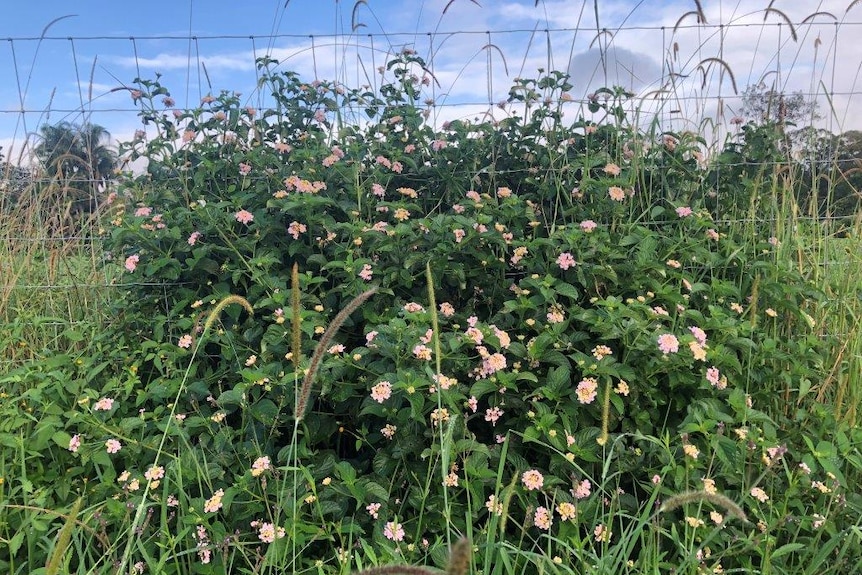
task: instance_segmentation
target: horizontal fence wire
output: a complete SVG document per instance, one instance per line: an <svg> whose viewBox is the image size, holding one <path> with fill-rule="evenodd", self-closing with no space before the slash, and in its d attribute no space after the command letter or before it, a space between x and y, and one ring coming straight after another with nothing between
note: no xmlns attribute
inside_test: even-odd
<svg viewBox="0 0 862 575"><path fill-rule="evenodd" d="M491 53L489 46L498 47L501 62L490 62L484 84L491 85L491 75L512 77L516 74L502 74L498 65L523 61L517 75L523 73L528 56L532 65L543 60L549 64L560 63L553 68L568 69L572 63L571 50L562 49L569 43L573 49L577 39L588 47L605 47L611 54L615 45L624 45L626 36L650 35L656 49L647 51L659 55L661 80L655 85L663 85L671 78L693 73L705 58L715 58L721 55L708 53L717 38L728 37L738 30L757 29L762 35L778 35L765 52L773 51L777 56L784 51L794 60L803 52L802 40L816 34L824 52L832 48L821 65L822 80L835 80L825 77L828 72L834 77L835 49L839 43L853 42L862 22L844 18L840 21L820 21L814 20L790 22L762 21L688 24L680 22L675 26L645 26L629 23L614 28L585 26L565 27L505 28L489 30L429 30L409 32L384 32L344 34L304 34L232 35L228 34L164 35L17 36L4 38L12 53L15 76L21 91L25 71L19 53L33 52L40 44L68 44L77 78L85 77L87 66L74 49L75 44L97 44L110 53L126 47L130 54L127 58L128 68L140 71L155 68L152 64L159 61L158 55L146 57L144 44L174 42L185 45L185 65L180 66L182 58L178 56L164 65L188 72L187 83L195 73L201 74L201 63L218 57L201 53L201 45L229 42L244 44L247 68L253 65L252 58L278 52L288 61L310 51L315 73L324 67L335 51L340 51L342 70L351 63L348 58L378 55L382 58L407 45L432 54L429 69L434 72L434 60L442 59L446 44L457 44L462 40L477 38L481 41L469 45L471 60L481 63L481 51ZM53 112L67 114L85 111L74 107L29 107L19 98L19 107L1 106L0 113L11 114ZM701 103L733 97L726 90L722 93L674 94L674 101L694 100ZM790 74L792 66L777 61L757 73L750 69L747 79L754 83L766 73ZM697 45L684 57L679 56L679 37L697 32L703 45ZM98 106L99 102L82 98L82 109L124 113L133 109L125 106ZM489 100L463 100L459 102L437 102L438 107L487 104ZM855 86L848 90L831 85L828 92L835 96L858 96ZM131 87L133 78L118 78L114 74L114 88ZM811 90L816 81L803 86L803 94L822 95L821 90ZM545 54L536 54L543 35L549 48ZM793 43L800 45L795 53L786 46L791 35L798 37ZM555 56L550 47L555 43L559 53L570 53L568 60ZM266 50L279 42L286 42L288 46ZM239 69L242 63L236 60L227 63ZM595 70L612 77L616 71ZM339 62L331 70L339 76ZM709 75L715 77L722 75L712 69ZM612 36L614 40L602 40L606 36ZM529 40L512 41L526 36ZM535 68L526 70L528 77Z"/></svg>

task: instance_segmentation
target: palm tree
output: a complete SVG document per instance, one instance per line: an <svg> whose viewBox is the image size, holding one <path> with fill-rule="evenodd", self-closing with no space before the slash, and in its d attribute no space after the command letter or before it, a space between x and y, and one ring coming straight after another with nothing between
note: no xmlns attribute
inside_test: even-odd
<svg viewBox="0 0 862 575"><path fill-rule="evenodd" d="M89 212L94 210L97 192L112 177L117 158L116 153L109 147L110 135L104 127L90 123L78 125L67 122L61 122L53 125L43 125L40 130L39 141L35 148L35 154L40 161L47 179L61 190L65 200L73 202L70 207L72 212Z"/></svg>

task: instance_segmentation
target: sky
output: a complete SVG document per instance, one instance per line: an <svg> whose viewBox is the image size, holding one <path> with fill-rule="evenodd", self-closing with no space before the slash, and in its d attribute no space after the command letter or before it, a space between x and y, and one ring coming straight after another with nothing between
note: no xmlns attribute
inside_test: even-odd
<svg viewBox="0 0 862 575"><path fill-rule="evenodd" d="M6 1L0 23L0 145L8 158L26 163L40 126L63 121L101 124L118 140L127 140L142 127L129 93L137 78L154 79L159 76L180 107L195 107L204 95L225 90L240 92L247 105L266 107L268 95L258 89L254 58L267 55L280 60L279 69L293 71L308 79L336 80L350 87L380 84L378 69L392 53L410 47L426 60L435 78L425 97L434 101L432 120L439 123L456 118L502 117L512 112L495 105L505 99L514 78L537 78L540 69L571 73L573 101L564 108L571 121L583 114L582 99L601 86L620 85L632 92L641 123L658 118L666 129L700 131L706 126L721 126L742 111L738 92L760 81L787 92L802 91L817 99L822 117L817 124L836 133L862 126L862 3L845 0L700 0L706 22L698 22L695 0L246 0L148 0Z"/></svg>

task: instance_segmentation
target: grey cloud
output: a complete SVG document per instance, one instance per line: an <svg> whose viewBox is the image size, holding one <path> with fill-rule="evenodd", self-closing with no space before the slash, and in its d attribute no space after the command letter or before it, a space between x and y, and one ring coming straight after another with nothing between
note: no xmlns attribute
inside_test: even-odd
<svg viewBox="0 0 862 575"><path fill-rule="evenodd" d="M569 72L576 91L590 92L599 87L620 86L636 93L646 86L657 85L661 82L662 66L650 57L621 47L610 46L602 58L602 51L596 48L575 55L569 65Z"/></svg>

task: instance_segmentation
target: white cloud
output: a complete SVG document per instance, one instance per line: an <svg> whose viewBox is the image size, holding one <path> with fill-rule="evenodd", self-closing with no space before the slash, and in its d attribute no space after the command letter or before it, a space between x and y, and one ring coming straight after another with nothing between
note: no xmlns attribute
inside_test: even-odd
<svg viewBox="0 0 862 575"><path fill-rule="evenodd" d="M196 65L198 60L194 58L190 58L188 54L176 53L160 53L150 57L131 57L127 56L110 58L112 62L120 66L128 68L140 68L159 71L182 70L188 69L192 65ZM216 54L199 58L209 70L246 70L253 69L254 63L250 53L235 53L233 54Z"/></svg>
<svg viewBox="0 0 862 575"><path fill-rule="evenodd" d="M29 165L31 160L30 155L30 149L21 138L5 137L0 139L0 147L2 150L3 161L9 162L16 165Z"/></svg>

